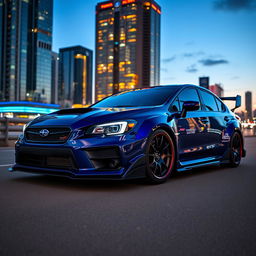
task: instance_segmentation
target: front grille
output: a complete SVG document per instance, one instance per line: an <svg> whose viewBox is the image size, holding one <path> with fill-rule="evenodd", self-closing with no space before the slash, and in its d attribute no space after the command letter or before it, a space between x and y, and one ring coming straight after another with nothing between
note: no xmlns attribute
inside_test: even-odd
<svg viewBox="0 0 256 256"><path fill-rule="evenodd" d="M88 157L96 169L101 170L112 170L121 168L121 165L120 152L118 148L119 147L106 147L102 148L91 148L85 149L86 153L87 153Z"/></svg>
<svg viewBox="0 0 256 256"><path fill-rule="evenodd" d="M25 138L27 142L47 143L62 143L66 142L69 136L71 131L70 128L66 127L39 127L35 128L27 128L25 132ZM42 134L42 131L44 131L44 134ZM48 130L48 135L47 133ZM41 131L41 135L40 133Z"/></svg>
<svg viewBox="0 0 256 256"><path fill-rule="evenodd" d="M20 150L16 152L16 163L23 165L39 167L44 168L69 169L68 170L74 169L76 168L71 151L67 149L61 149L55 150L57 149L52 149L32 148L28 147Z"/></svg>

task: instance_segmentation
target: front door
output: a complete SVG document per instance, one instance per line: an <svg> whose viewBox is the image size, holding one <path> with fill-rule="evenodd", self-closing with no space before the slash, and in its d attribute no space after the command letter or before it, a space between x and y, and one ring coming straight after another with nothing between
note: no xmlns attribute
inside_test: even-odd
<svg viewBox="0 0 256 256"><path fill-rule="evenodd" d="M181 117L177 115L175 119L176 127L176 134L178 141L179 161L184 162L194 160L205 157L205 151L206 149L204 145L207 143L207 139L209 124L209 119L206 115L204 111L202 111L201 103L198 94L197 90L193 88L186 88L179 94L175 105L180 110L182 110L183 103L186 101L196 101L200 103L200 107L198 111L191 111L187 112L186 117ZM180 103L177 106L177 101Z"/></svg>

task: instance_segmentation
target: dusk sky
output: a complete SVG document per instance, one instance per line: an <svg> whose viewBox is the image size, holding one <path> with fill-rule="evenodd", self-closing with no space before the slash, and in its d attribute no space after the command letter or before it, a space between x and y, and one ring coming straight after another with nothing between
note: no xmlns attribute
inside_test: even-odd
<svg viewBox="0 0 256 256"><path fill-rule="evenodd" d="M187 83L198 84L198 76L210 76L210 84L219 83L223 85L225 92L225 96L240 94L244 97L244 92L247 90L253 91L253 100L254 104L253 109L256 109L256 0L198 0L194 1L188 0L156 0L162 9L161 26L161 84L176 84ZM95 5L101 1L93 0L54 0L53 50L57 52L59 48L76 45L81 45L93 50L95 49Z"/></svg>

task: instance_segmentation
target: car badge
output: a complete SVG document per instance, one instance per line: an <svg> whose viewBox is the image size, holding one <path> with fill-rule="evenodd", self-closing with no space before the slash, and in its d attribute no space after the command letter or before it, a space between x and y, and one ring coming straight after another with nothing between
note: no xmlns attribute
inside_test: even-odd
<svg viewBox="0 0 256 256"><path fill-rule="evenodd" d="M47 137L49 134L49 130L45 129L43 129L39 131L40 136L43 137Z"/></svg>

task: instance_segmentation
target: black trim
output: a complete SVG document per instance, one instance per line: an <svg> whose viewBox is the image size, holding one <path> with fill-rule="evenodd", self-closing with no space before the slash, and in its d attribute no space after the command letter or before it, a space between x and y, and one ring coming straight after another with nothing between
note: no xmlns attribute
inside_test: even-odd
<svg viewBox="0 0 256 256"><path fill-rule="evenodd" d="M102 147L88 148L84 149L88 157L95 169L100 170L116 170L121 168L121 160L119 147L115 146L111 147Z"/></svg>
<svg viewBox="0 0 256 256"><path fill-rule="evenodd" d="M74 159L73 153L71 149L63 148L45 148L37 147L21 146L17 148L16 149L16 163L27 166L45 168L61 169L70 170L78 169L77 165Z"/></svg>

